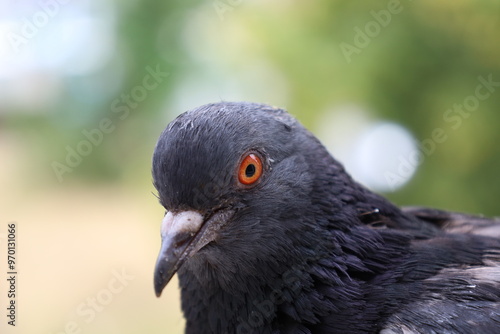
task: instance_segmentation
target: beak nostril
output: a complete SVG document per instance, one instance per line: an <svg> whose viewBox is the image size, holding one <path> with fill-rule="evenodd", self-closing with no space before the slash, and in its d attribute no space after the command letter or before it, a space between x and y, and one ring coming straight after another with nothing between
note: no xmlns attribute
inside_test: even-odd
<svg viewBox="0 0 500 334"><path fill-rule="evenodd" d="M192 238L195 233L181 233L175 236L174 245L175 249L178 249L186 245Z"/></svg>
<svg viewBox="0 0 500 334"><path fill-rule="evenodd" d="M183 264L188 259L209 243L216 238L218 230L229 220L234 211L219 209L204 215L194 211L186 211L174 213L168 212L162 222L162 244L155 268L154 284L156 296L160 296L162 291L174 275Z"/></svg>

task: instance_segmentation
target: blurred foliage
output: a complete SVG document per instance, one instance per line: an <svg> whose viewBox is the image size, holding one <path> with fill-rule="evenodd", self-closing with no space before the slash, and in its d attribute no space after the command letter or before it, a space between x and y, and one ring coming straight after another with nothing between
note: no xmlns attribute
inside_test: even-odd
<svg viewBox="0 0 500 334"><path fill-rule="evenodd" d="M418 204L493 215L499 214L497 200L500 196L499 120L500 91L492 93L455 131L443 118L445 111L475 92L479 76L500 81L500 2L495 0L385 1L356 2L327 0L310 2L288 0L276 1L171 1L138 0L123 2L109 2L115 21L115 46L113 55L102 68L86 75L57 77L61 82L58 98L51 103L27 110L17 106L2 109L0 127L16 134L33 155L34 162L25 168L25 182L50 186L58 183L51 166L52 161L65 161L67 145L74 148L84 138L82 131L96 128L104 117L110 117L116 126L72 172L64 175L64 182L149 182L149 163L154 144L162 128L177 114L200 104L220 100L251 100L285 107L314 132L313 126L334 106L350 103L366 107L374 118L397 122L408 128L419 141L431 138L434 129L441 128L447 132L447 140L437 146L433 154L426 156L415 177L407 186L388 196L400 204ZM112 111L113 101L142 83L147 67L158 66L170 75L121 122ZM366 31L367 25L392 6L398 6L400 12L390 15L390 22L370 38L369 44L347 59L341 48L342 43L355 44L357 30ZM80 51L84 53L94 46L87 45Z"/></svg>

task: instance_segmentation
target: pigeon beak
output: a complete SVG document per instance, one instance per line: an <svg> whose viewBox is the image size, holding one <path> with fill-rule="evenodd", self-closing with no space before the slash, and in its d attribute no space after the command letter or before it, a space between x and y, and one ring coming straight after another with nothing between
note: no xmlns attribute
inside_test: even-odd
<svg viewBox="0 0 500 334"><path fill-rule="evenodd" d="M162 291L173 276L185 262L188 259L209 243L217 239L219 230L230 220L235 211L228 209L220 209L205 217L197 211L183 211L175 213L169 212L166 214L162 222L161 232L162 238L162 246L157 261L154 276L154 286L156 295L159 297Z"/></svg>
<svg viewBox="0 0 500 334"><path fill-rule="evenodd" d="M193 211L185 211L177 213L168 212L163 219L161 228L162 244L160 252L157 261L154 276L154 286L157 297L159 297L163 289L189 256L192 255L188 248L192 249L191 245L193 240L203 223L203 217L200 213Z"/></svg>

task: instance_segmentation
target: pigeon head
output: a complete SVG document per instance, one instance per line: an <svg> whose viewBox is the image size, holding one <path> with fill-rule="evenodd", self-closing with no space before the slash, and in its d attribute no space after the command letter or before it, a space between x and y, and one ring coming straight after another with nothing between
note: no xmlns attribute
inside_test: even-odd
<svg viewBox="0 0 500 334"><path fill-rule="evenodd" d="M153 156L153 177L160 201L166 210L161 227L162 244L155 271L155 291L158 297L174 274L178 273L187 333L390 333L426 330L430 332L498 332L498 276L499 242L494 238L473 234L497 231L498 221L420 208L401 210L382 197L371 192L355 182L314 136L285 111L260 104L222 102L202 106L181 115L168 125L160 137Z"/></svg>
<svg viewBox="0 0 500 334"><path fill-rule="evenodd" d="M351 184L350 178L344 173L342 168L327 152L317 139L284 110L259 104L222 102L202 106L181 115L169 124L160 137L153 156L153 177L160 201L167 211L162 223L162 247L157 261L155 273L155 290L158 297L175 272L188 272L201 281L219 280L221 284L228 284L235 272L241 275L260 275L265 265L274 267L276 271L292 257L302 254L300 247L312 248L319 238L307 235L317 233L321 220L314 217L322 203L325 210L341 209L342 205L335 205L335 198L318 189L335 189L340 199L350 196L341 190Z"/></svg>

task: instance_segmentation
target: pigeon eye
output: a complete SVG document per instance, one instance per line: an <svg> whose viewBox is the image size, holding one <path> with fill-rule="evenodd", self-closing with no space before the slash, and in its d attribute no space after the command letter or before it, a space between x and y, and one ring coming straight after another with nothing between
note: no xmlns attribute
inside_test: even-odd
<svg viewBox="0 0 500 334"><path fill-rule="evenodd" d="M238 179L241 184L246 185L251 185L255 183L259 180L262 175L263 167L261 159L255 154L248 154L242 161L239 168L238 175Z"/></svg>

